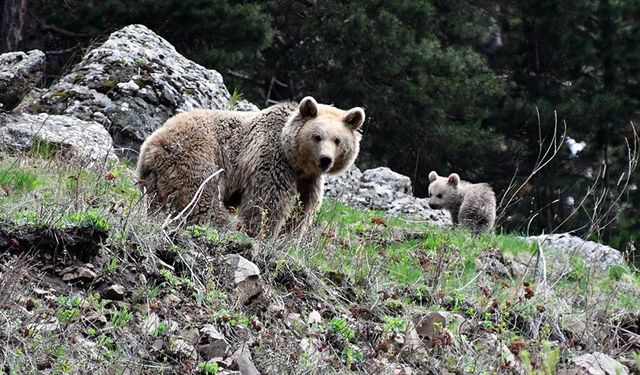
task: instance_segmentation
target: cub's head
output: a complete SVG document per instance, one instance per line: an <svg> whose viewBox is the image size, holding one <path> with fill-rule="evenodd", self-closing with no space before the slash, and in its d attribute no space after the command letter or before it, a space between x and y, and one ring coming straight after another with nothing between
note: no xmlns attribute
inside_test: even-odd
<svg viewBox="0 0 640 375"><path fill-rule="evenodd" d="M434 209L439 209L451 207L456 202L458 193L458 188L460 181L459 175L455 173L450 174L449 177L444 177L440 176L434 171L429 172L429 179L430 183L428 188L429 194L429 206Z"/></svg>
<svg viewBox="0 0 640 375"><path fill-rule="evenodd" d="M362 108L356 107L346 111L328 105L318 104L312 96L303 98L283 129L282 136L285 150L293 161L294 167L297 172L311 175L316 175L324 173L338 173L350 167L358 155L361 136L359 130L365 119L365 114Z"/></svg>

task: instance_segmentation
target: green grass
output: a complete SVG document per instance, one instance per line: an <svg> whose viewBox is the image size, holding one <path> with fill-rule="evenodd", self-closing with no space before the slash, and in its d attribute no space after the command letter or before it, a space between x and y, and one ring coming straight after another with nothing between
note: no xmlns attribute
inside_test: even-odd
<svg viewBox="0 0 640 375"><path fill-rule="evenodd" d="M28 170L14 169L9 166L0 166L0 188L3 192L0 194L0 198L5 195L18 194L32 191L43 184L44 180L34 172Z"/></svg>
<svg viewBox="0 0 640 375"><path fill-rule="evenodd" d="M0 210L7 217L20 223L67 228L74 225L89 226L109 232L109 237L101 247L103 263L95 265L100 277L118 279L132 272L146 274L146 279L132 288L132 297L125 303L113 305L92 289L83 297L59 297L54 314L65 330L83 323L82 314L90 309L107 315L110 331L88 326L82 328L83 335L97 344L106 362L125 358L126 341L117 332L130 332L136 320L148 315L150 306L162 306L164 297L171 293L181 298L180 307L191 306L210 322L232 329L250 329L258 318L268 330L281 326L283 319L236 305L233 292L220 276L220 256L236 248L256 247L260 267L274 300L284 300L289 311L299 313L304 318L291 329L295 338L322 335L337 336L337 342L327 340L337 373L352 371L370 354L371 335L386 340L391 360L399 347L394 339L402 333L413 316L433 311L446 311L459 314L477 329L475 334L493 333L505 344L516 338L525 340L527 353L544 372L557 366L556 350L544 343L552 334L550 322L556 322L562 327L584 326L593 329L592 317L598 312L635 312L640 304L640 275L626 266L614 266L603 272L579 258L547 253L547 287L538 291L534 274L536 247L518 235L500 234L473 234L461 228L439 229L419 220L407 220L378 211L352 208L328 198L324 200L312 232L306 238L286 238L276 242L257 241L238 231L227 232L204 225L192 225L169 235L160 230L162 217L147 216L140 208L140 195L133 170L124 163L111 165L102 170L86 170L46 155L44 151L34 159L7 156L0 160L0 186L8 189L8 194L0 195ZM497 365L495 355L475 356L454 352L460 348L444 346L429 349L429 355L448 365L453 372L463 369L480 373L486 363ZM56 344L60 337L52 337L46 352L56 370L62 372L76 359L75 347ZM543 310L544 320L535 339L513 321L539 320ZM6 352L12 371L24 371L25 353L12 349ZM509 275L500 275L478 268L488 260L504 261ZM322 311L324 321L312 327L307 326L305 317L312 310ZM151 336L169 339L172 335L167 322L161 322ZM198 361L202 373L215 373L214 366ZM24 338L25 345L38 345L47 338ZM370 311L374 318L361 319L359 311ZM157 266L160 255L171 267ZM455 333L457 323L452 323L445 329ZM274 356L264 348L263 358ZM516 273L516 264L526 271Z"/></svg>

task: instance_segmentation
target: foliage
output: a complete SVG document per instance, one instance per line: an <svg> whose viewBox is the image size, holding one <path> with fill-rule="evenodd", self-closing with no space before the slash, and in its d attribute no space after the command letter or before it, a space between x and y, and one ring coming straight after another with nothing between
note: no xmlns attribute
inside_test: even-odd
<svg viewBox="0 0 640 375"><path fill-rule="evenodd" d="M141 23L154 30L163 36L185 55L208 66L215 66L218 70L237 69L251 65L255 62L256 51L269 44L273 36L269 15L262 10L261 2L243 2L225 1L204 2L197 0L171 0L167 1L139 0L133 3L124 0L92 1L72 0L61 3L56 0L42 0L37 12L49 23L64 30L73 30L74 38L104 38L107 33L130 24Z"/></svg>
<svg viewBox="0 0 640 375"><path fill-rule="evenodd" d="M92 38L103 39L108 32L131 23L143 23L166 38L191 59L222 72L233 89L233 103L241 98L238 92L264 106L280 100L299 99L307 95L346 108L358 105L365 107L368 116L359 166L385 165L412 177L417 195L426 195L428 171L459 172L470 181L489 181L500 195L512 181L523 181L539 159L539 144L552 135L554 124L566 122L570 139L587 145L579 155L572 155L567 147L531 180L527 190L519 192L520 204L509 208L511 220L501 223L509 230L530 231L576 230L602 239L621 249L638 246L640 199L632 190L620 200L613 197L628 188L619 184L619 177L627 173L625 138L632 138L630 121L636 120L640 88L639 30L631 21L640 11L636 1L586 0L568 3L552 1L489 2L443 1L341 1L305 2L282 0L266 2L190 1L65 1L41 0L36 10L61 46L88 45ZM570 204L586 196L582 206ZM640 183L633 174L629 187ZM603 219L591 226L595 215Z"/></svg>

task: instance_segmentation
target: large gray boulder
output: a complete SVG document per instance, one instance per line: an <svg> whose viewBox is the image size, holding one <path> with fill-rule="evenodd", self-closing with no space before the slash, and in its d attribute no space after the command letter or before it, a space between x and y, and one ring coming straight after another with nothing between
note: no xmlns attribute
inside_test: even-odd
<svg viewBox="0 0 640 375"><path fill-rule="evenodd" d="M584 258L590 263L602 269L605 269L613 265L618 265L625 264L624 259L619 251L609 246L580 238L567 233L560 234L546 234L526 237L527 241L536 241L549 251L555 252L571 256L575 255Z"/></svg>
<svg viewBox="0 0 640 375"><path fill-rule="evenodd" d="M40 114L36 115L21 113L0 113L0 149L23 150L28 150L39 146L42 151L61 153L67 160L76 161L88 167L97 167L102 165L107 161L116 159L113 149L113 144L110 136L103 126L93 121L83 121L71 116Z"/></svg>
<svg viewBox="0 0 640 375"><path fill-rule="evenodd" d="M340 175L326 177L325 194L351 206L382 210L390 213L429 221L440 227L451 227L450 215L442 210L434 210L429 207L427 199L416 198L412 194L411 181L409 177L397 173L386 167L371 169L362 172L355 166Z"/></svg>
<svg viewBox="0 0 640 375"><path fill-rule="evenodd" d="M45 68L45 54L38 50L34 50L27 52L11 52L0 55L0 108L4 110L11 110L40 82Z"/></svg>
<svg viewBox="0 0 640 375"><path fill-rule="evenodd" d="M147 136L174 114L196 108L228 109L230 94L224 85L222 77L218 72L208 69L189 60L177 52L173 46L143 25L130 25L114 33L100 46L88 52L78 64L55 84L35 98L21 103L18 110L29 112L71 115L87 121L95 121L103 125L112 135L117 147L135 151Z"/></svg>

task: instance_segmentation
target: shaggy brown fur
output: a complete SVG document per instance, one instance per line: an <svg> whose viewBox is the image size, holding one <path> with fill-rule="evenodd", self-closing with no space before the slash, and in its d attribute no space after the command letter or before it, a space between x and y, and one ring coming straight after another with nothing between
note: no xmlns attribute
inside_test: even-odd
<svg viewBox="0 0 640 375"><path fill-rule="evenodd" d="M182 209L189 203L201 183L209 176L221 168L225 171L209 183L192 214L190 222L202 222L209 218L218 226L226 226L231 219L227 208L234 207L247 228L256 235L263 227L271 234L278 234L291 217L294 207L300 202L303 209L303 216L293 223L301 233L307 228L323 197L323 174L338 173L349 167L358 155L361 136L358 130L365 120L364 111L358 107L345 111L327 105L319 104L311 97L306 97L299 103L282 103L258 112L243 112L200 110L180 114L170 119L142 144L137 169L138 175L152 200L153 207L167 207L174 212Z"/></svg>
<svg viewBox="0 0 640 375"><path fill-rule="evenodd" d="M453 223L462 225L477 233L487 230L491 230L494 226L496 213L496 202L494 192L488 184L484 183L472 184L465 181L461 181L459 175L454 173L447 177L439 177L436 172L432 171L429 175L429 206L435 209L447 209L451 214Z"/></svg>

